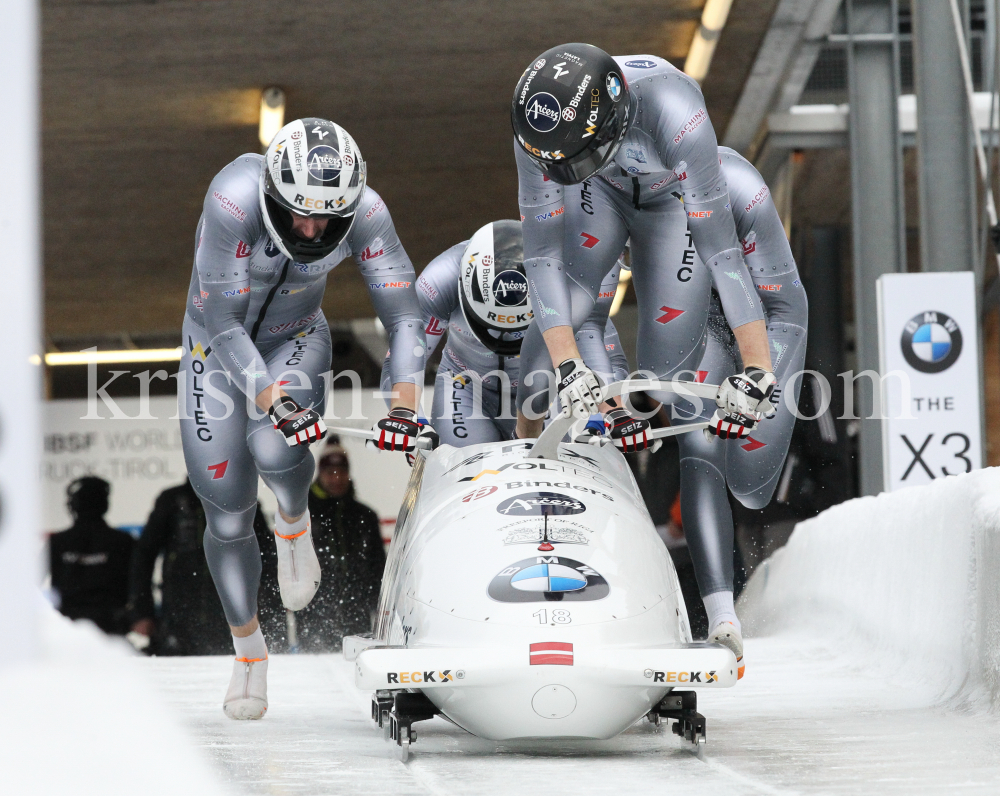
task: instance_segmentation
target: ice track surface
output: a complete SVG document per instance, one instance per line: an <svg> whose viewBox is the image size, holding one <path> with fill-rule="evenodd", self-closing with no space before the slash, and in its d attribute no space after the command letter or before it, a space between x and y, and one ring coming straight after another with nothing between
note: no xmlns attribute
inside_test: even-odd
<svg viewBox="0 0 1000 796"><path fill-rule="evenodd" d="M269 712L263 721L238 723L225 718L220 705L232 666L229 658L150 659L140 662L236 794L574 794L668 793L672 794L817 793L1000 793L1000 720L986 713L931 707L935 695L925 688L901 687L855 668L817 644L807 648L791 634L747 641L748 674L733 690L699 693L699 710L708 717L708 746L699 754L668 730L641 722L614 740L599 742L489 742L469 735L440 718L415 725L418 736L407 764L400 763L369 717L369 696L354 689L352 667L339 656L273 656L269 673Z"/></svg>

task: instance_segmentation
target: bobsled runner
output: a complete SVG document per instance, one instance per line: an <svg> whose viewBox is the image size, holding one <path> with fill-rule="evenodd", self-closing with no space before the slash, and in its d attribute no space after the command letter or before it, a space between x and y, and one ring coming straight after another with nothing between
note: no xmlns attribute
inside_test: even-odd
<svg viewBox="0 0 1000 796"><path fill-rule="evenodd" d="M726 646L692 642L686 608L670 557L657 534L626 461L613 446L564 442L575 422L563 414L553 420L538 439L489 443L460 448L444 445L417 455L389 552L373 634L344 637L344 656L354 661L356 687L373 693L372 717L399 746L403 759L416 735L411 725L439 714L473 734L490 739L557 738L608 739L645 717L657 724L663 719L673 720L673 731L695 744L706 742L705 719L697 711L695 689L731 687L737 680L736 658ZM672 388L668 383L634 381L613 385L614 392ZM702 423L668 429L672 433L701 430ZM692 388L715 391L712 385L695 384Z"/></svg>

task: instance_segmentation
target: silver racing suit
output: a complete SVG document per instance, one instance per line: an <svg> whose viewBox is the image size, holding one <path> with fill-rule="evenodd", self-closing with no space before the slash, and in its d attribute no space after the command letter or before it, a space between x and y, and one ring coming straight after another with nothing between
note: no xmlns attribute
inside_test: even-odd
<svg viewBox="0 0 1000 796"><path fill-rule="evenodd" d="M526 270L537 319L526 335L521 355L527 372L551 367L541 333L558 325L580 329L590 313L600 284L630 237L633 275L640 314L640 340L654 324L673 324L672 346L649 353L639 367L667 376L692 367L700 360L712 286L717 290L727 320L732 329L765 318L747 270L729 204L729 192L719 162L716 136L697 83L664 60L650 56L615 56L629 85L634 120L615 157L596 176L578 185L561 186L549 180L541 167L515 144ZM674 265L684 250L686 229L706 268ZM533 412L543 410L541 398L523 381L517 397L520 408L530 399Z"/></svg>
<svg viewBox="0 0 1000 796"><path fill-rule="evenodd" d="M388 209L374 190L366 189L349 235L331 255L311 264L294 263L282 255L264 229L257 185L264 158L248 153L229 164L216 176L207 192L195 238L195 256L183 327L184 352L179 373L179 402L183 450L190 480L205 509L207 524L204 543L207 559L230 625L244 626L255 614L261 563L252 523L256 508L258 475L264 479L287 517L304 513L315 462L306 445L290 447L252 400L262 390L277 382L302 405L323 408L331 359L330 333L321 308L327 273L352 254L367 285L376 312L387 330L394 355L391 381L421 383L425 351L423 328L414 285L416 274L395 232Z"/></svg>
<svg viewBox="0 0 1000 796"><path fill-rule="evenodd" d="M734 529L727 489L744 505L756 510L768 505L777 485L792 435L801 377L792 377L803 369L806 347L808 306L806 297L786 235L768 188L755 168L734 150L718 148L732 203L732 215L741 241L743 254L764 310L773 369L778 382L772 401L777 409L776 417L764 421L743 441L723 441L695 432L678 437L681 461L681 502L683 523L702 596L733 589L733 559ZM708 309L708 325L702 340L704 348L697 365L677 377L715 384L744 369L737 346L718 295L714 294ZM636 355L640 364L656 362L656 351L672 350L676 333L673 319L641 326ZM679 424L708 420L716 408L713 401L705 400L698 405L682 400L672 406L672 419ZM668 277L705 270L690 241L665 271ZM580 348L588 363L601 355L599 349L591 345ZM655 395L659 400L672 400L669 395ZM791 385L792 395L782 394Z"/></svg>
<svg viewBox="0 0 1000 796"><path fill-rule="evenodd" d="M459 281L462 255L468 242L463 242L450 248L431 261L417 280L417 293L424 321L429 356L444 339L445 347L437 370L430 421L444 443L459 447L486 442L505 440L512 437L516 420L514 413L515 399L520 377L520 357L501 356L489 350L468 326L461 306ZM603 362L612 359L612 364L594 363L593 368L607 383L627 377L628 369L614 325L607 316L617 288L620 266L616 263L601 285L593 322L581 330L580 335L597 334L608 350ZM382 389L387 392L390 384L391 351L383 366Z"/></svg>

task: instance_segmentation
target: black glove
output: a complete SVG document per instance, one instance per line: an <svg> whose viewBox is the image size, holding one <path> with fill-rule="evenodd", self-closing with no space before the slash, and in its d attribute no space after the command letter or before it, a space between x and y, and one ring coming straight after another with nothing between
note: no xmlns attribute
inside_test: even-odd
<svg viewBox="0 0 1000 796"><path fill-rule="evenodd" d="M709 426L704 430L707 437L715 436L723 440L745 439L757 425L758 419L751 415L738 414L729 416L720 409L715 412L709 422Z"/></svg>
<svg viewBox="0 0 1000 796"><path fill-rule="evenodd" d="M414 450L416 439L420 430L420 425L417 421L415 411L403 408L397 408L390 411L386 417L376 422L373 426L375 438L367 441L366 446L372 447L385 451L394 451L409 452Z"/></svg>
<svg viewBox="0 0 1000 796"><path fill-rule="evenodd" d="M647 419L632 417L626 409L620 407L612 410L605 415L605 423L608 435L616 447L625 452L637 452L648 448L652 452L657 450L662 444L660 440L649 439L647 433L651 427Z"/></svg>
<svg viewBox="0 0 1000 796"><path fill-rule="evenodd" d="M301 444L308 444L323 438L327 432L327 428L320 414L313 409L306 409L302 407L291 397L285 396L278 399L267 412L276 430L283 435L288 446L293 446Z"/></svg>

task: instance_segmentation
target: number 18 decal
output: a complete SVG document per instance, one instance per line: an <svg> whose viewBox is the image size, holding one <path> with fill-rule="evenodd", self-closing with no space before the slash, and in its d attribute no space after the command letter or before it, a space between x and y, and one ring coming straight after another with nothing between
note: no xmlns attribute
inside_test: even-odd
<svg viewBox="0 0 1000 796"><path fill-rule="evenodd" d="M551 624L567 624L571 623L571 615L569 610L563 609L556 609L551 611ZM547 609L541 609L532 614L532 617L538 617L539 624L546 625L549 621L549 613Z"/></svg>

